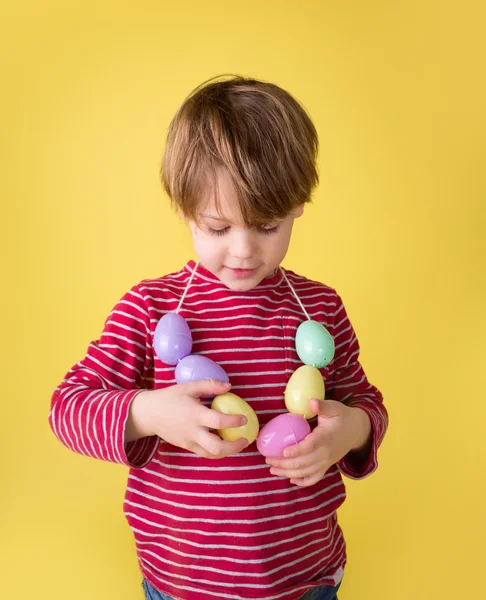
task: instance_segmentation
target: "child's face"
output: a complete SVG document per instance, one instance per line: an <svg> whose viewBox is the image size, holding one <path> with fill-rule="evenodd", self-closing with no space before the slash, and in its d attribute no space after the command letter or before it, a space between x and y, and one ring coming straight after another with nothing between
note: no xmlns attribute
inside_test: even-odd
<svg viewBox="0 0 486 600"><path fill-rule="evenodd" d="M239 214L237 195L229 177L222 173L218 180L220 207L220 215L216 210L213 199L208 199L208 203L201 209L199 226L194 221L189 221L196 253L202 265L216 276L229 288L236 291L247 291L255 287L265 278L272 275L285 256L289 245L294 219L303 215L303 206L299 207L286 217L259 229L250 229L245 226Z"/></svg>

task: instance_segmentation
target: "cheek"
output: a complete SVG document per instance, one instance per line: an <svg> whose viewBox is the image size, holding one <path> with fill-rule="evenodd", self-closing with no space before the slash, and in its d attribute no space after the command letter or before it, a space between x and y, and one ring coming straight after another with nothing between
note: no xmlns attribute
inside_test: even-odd
<svg viewBox="0 0 486 600"><path fill-rule="evenodd" d="M267 245L268 252L273 256L277 256L282 254L286 252L287 248L288 248L289 238L288 234L286 233L281 235L276 236L273 240L269 240L269 242Z"/></svg>
<svg viewBox="0 0 486 600"><path fill-rule="evenodd" d="M205 241L205 236L199 230L195 230L192 235L194 248L199 258L205 257L207 244Z"/></svg>
<svg viewBox="0 0 486 600"><path fill-rule="evenodd" d="M207 253L208 250L211 246L210 242L204 238L206 237L200 234L198 236L194 238L194 244L196 248L197 249L202 253Z"/></svg>
<svg viewBox="0 0 486 600"><path fill-rule="evenodd" d="M193 241L194 247L199 257L205 259L206 261L211 260L218 260L218 257L224 254L225 248L224 240L219 239L217 236L213 236L197 230L193 236Z"/></svg>

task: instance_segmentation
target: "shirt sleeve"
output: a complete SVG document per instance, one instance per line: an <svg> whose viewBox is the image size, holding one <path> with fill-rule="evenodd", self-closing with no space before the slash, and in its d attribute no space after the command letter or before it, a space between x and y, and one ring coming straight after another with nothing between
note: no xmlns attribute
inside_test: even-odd
<svg viewBox="0 0 486 600"><path fill-rule="evenodd" d="M91 343L83 360L72 367L52 396L49 423L54 433L63 444L73 451L87 456L138 468L146 466L155 454L159 440L157 436L143 438L124 444L125 429L131 403L137 394L148 388L146 377L152 361L150 323L147 307L136 285L116 305L106 320L100 339Z"/></svg>
<svg viewBox="0 0 486 600"><path fill-rule="evenodd" d="M369 452L364 453L351 451L337 463L339 470L346 476L352 479L363 479L375 471L378 465L377 454L378 449L381 444L388 426L388 414L383 402L383 397L380 391L368 381L367 377L359 361L360 348L358 340L349 319L341 298L338 294L334 317L333 336L335 344L335 350L333 376L329 384L326 388L326 398L341 401L348 406L360 408L366 412L370 420L372 429L372 444Z"/></svg>

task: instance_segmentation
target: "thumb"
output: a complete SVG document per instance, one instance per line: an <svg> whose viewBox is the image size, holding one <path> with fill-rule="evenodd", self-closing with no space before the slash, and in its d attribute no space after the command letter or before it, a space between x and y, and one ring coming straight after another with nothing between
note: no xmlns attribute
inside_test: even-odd
<svg viewBox="0 0 486 600"><path fill-rule="evenodd" d="M208 396L221 394L229 391L231 384L213 379L208 379L204 380L199 380L187 382L183 384L184 390L188 395L198 399L202 396Z"/></svg>
<svg viewBox="0 0 486 600"><path fill-rule="evenodd" d="M336 416L336 411L334 406L334 402L327 400L322 401L312 397L309 401L309 407L316 415L324 417L332 417Z"/></svg>

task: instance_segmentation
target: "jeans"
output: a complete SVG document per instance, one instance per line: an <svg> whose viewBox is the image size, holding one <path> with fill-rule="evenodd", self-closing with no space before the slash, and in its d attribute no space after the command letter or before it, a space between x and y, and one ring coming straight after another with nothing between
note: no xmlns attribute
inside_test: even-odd
<svg viewBox="0 0 486 600"><path fill-rule="evenodd" d="M340 582L336 587L322 586L316 587L305 593L300 600L338 600L337 596L337 592L340 586ZM144 579L142 583L146 600L174 600L173 598L157 590Z"/></svg>

